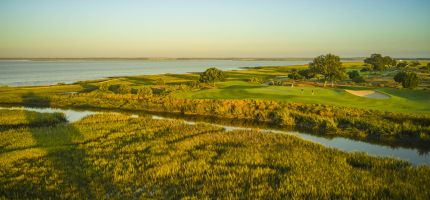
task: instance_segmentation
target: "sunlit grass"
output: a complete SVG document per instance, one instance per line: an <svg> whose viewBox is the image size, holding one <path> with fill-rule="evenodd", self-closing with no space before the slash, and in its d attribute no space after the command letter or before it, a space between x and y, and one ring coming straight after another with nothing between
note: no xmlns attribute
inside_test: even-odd
<svg viewBox="0 0 430 200"><path fill-rule="evenodd" d="M128 116L115 114L91 115L73 124L47 127L11 129L0 132L1 142L0 160L2 164L0 171L0 198L71 198L88 199L101 198L120 199L149 198L246 198L251 199L266 198L314 198L331 199L335 198L398 199L411 198L426 199L430 194L430 167L413 167L408 163L401 161L371 157L363 154L351 154L328 148L287 135L252 131L241 131L225 132L220 128L205 124L189 125L173 120L155 120L147 118L132 118Z"/></svg>

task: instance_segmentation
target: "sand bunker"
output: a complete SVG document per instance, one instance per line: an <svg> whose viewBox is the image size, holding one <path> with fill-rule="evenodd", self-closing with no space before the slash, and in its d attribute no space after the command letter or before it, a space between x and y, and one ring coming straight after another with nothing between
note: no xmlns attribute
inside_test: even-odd
<svg viewBox="0 0 430 200"><path fill-rule="evenodd" d="M344 90L347 92L354 95L367 98L378 99L389 99L390 97L389 95L375 91L371 90L358 90L360 91L354 90Z"/></svg>

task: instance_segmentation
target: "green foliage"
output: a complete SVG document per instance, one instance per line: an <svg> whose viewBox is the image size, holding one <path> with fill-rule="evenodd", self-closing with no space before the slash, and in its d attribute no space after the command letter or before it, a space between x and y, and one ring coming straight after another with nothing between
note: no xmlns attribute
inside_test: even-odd
<svg viewBox="0 0 430 200"><path fill-rule="evenodd" d="M298 73L300 75L307 79L310 79L315 77L317 75L311 71L313 70L307 69L302 69L304 70L299 70Z"/></svg>
<svg viewBox="0 0 430 200"><path fill-rule="evenodd" d="M406 80L407 74L407 73L403 71L399 72L392 78L397 82L400 83L404 82L405 78Z"/></svg>
<svg viewBox="0 0 430 200"><path fill-rule="evenodd" d="M380 54L372 54L370 57L365 59L364 62L371 65L373 70L377 71L381 71L393 66L396 66L396 61L390 57L388 56L382 57L382 55Z"/></svg>
<svg viewBox="0 0 430 200"><path fill-rule="evenodd" d="M360 75L358 71L356 70L352 70L354 71L349 71L348 74L349 77L353 82L358 83L364 83L365 81L363 77L361 76Z"/></svg>
<svg viewBox="0 0 430 200"><path fill-rule="evenodd" d="M103 92L105 92L109 91L110 85L109 83L105 82L106 83L101 83L99 86L99 90Z"/></svg>
<svg viewBox="0 0 430 200"><path fill-rule="evenodd" d="M288 74L288 78L295 80L303 79L303 76L298 73L297 69L293 69L291 73Z"/></svg>
<svg viewBox="0 0 430 200"><path fill-rule="evenodd" d="M120 84L117 89L117 92L120 94L130 94L132 91L130 87L128 85Z"/></svg>
<svg viewBox="0 0 430 200"><path fill-rule="evenodd" d="M343 79L345 75L345 69L340 61L340 57L332 54L328 54L326 55L322 55L315 58L314 58L313 62L309 64L309 69L313 72L317 74L321 74L326 82L329 81L334 81Z"/></svg>
<svg viewBox="0 0 430 200"><path fill-rule="evenodd" d="M76 123L49 127L12 129L0 132L0 198L11 199L193 199L367 199L427 199L430 194L430 168L425 166L415 167L405 162L387 158L378 158L359 153L346 153L283 134L267 133L248 130L227 132L218 127L203 124L189 125L173 120L155 120L143 117L135 119L127 116L114 114L101 114L87 117Z"/></svg>
<svg viewBox="0 0 430 200"><path fill-rule="evenodd" d="M406 76L402 81L402 85L404 88L408 88L412 89L418 86L420 82L420 80L417 75L416 73L412 72L408 72Z"/></svg>
<svg viewBox="0 0 430 200"><path fill-rule="evenodd" d="M408 66L408 63L405 61L401 61L403 62L399 62L397 65L398 68L404 68Z"/></svg>
<svg viewBox="0 0 430 200"><path fill-rule="evenodd" d="M353 71L349 71L348 74L349 78L352 79L353 79L360 76L359 72L356 70L351 70Z"/></svg>
<svg viewBox="0 0 430 200"><path fill-rule="evenodd" d="M145 98L150 97L153 95L153 92L151 88L149 87L141 87L143 88L139 88L137 91L137 95L140 97L141 97Z"/></svg>
<svg viewBox="0 0 430 200"><path fill-rule="evenodd" d="M420 66L421 65L419 61L410 61L409 64L409 66L414 67Z"/></svg>
<svg viewBox="0 0 430 200"><path fill-rule="evenodd" d="M224 81L226 77L226 75L223 71L213 67L208 69L200 75L199 81L202 83L211 83L214 85L216 81Z"/></svg>

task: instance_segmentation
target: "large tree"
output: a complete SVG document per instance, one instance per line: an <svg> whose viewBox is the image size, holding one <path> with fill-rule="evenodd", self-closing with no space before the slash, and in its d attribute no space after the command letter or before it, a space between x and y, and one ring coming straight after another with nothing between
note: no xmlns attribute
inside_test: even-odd
<svg viewBox="0 0 430 200"><path fill-rule="evenodd" d="M383 57L381 54L372 54L370 57L365 59L364 62L367 64L371 65L373 70L377 71L381 71L387 69L387 68L392 66L396 66L396 60L395 60L388 56Z"/></svg>
<svg viewBox="0 0 430 200"><path fill-rule="evenodd" d="M225 80L226 76L226 74L222 71L216 68L213 67L208 69L200 75L199 82L206 83L212 83L214 87L216 81L221 81Z"/></svg>
<svg viewBox="0 0 430 200"><path fill-rule="evenodd" d="M315 58L314 58L313 62L309 64L310 70L315 73L318 74L322 75L324 78L324 87L326 86L327 82L327 81L331 81L333 88L333 83L334 81L343 79L346 75L345 73L345 69L340 61L340 57L332 54L328 54L326 55L322 55Z"/></svg>

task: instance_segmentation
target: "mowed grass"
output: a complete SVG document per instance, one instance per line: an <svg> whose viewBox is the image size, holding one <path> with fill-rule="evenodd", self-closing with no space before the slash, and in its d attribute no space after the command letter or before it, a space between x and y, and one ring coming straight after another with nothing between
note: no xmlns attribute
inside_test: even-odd
<svg viewBox="0 0 430 200"><path fill-rule="evenodd" d="M270 86L250 83L243 81L229 81L216 83L218 88L202 90L177 93L174 96L181 98L204 99L261 99L278 100L290 102L297 102L319 104L327 104L371 109L375 109L387 111L401 112L430 113L430 91L424 90L395 89L393 88L378 88L374 90L390 95L391 99L373 99L356 96L346 92L344 89L362 90L370 88L358 87L332 88L328 87L324 88L320 87L302 87L280 86Z"/></svg>
<svg viewBox="0 0 430 200"><path fill-rule="evenodd" d="M87 117L80 121L70 124L60 124L56 126L11 128L0 131L0 199L183 199L367 199L427 199L430 195L430 168L426 166L412 166L408 163L388 158L378 158L359 153L346 153L284 134L266 133L248 130L227 132L221 128L203 124L190 125L176 120L156 120L144 117L132 118L126 115L110 114L101 114ZM9 123L7 115L15 115L10 113L0 114L0 122ZM18 115L28 116L29 112Z"/></svg>

